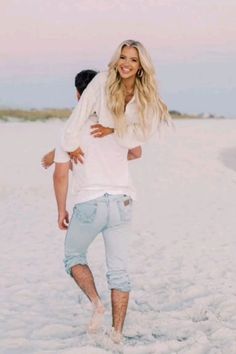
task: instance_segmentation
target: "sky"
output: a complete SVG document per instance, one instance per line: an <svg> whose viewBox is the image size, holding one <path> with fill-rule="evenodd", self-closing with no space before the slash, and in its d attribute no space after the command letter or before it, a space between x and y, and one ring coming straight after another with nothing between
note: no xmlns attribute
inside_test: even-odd
<svg viewBox="0 0 236 354"><path fill-rule="evenodd" d="M236 117L236 72L235 68L236 58L236 0L59 0L0 0L0 106L26 108L71 107L75 104L74 77L77 72L83 69L105 70L114 51L123 40L132 38L142 42L150 54L155 66L160 93L170 110L176 110L186 113L199 114L203 112L232 117Z"/></svg>

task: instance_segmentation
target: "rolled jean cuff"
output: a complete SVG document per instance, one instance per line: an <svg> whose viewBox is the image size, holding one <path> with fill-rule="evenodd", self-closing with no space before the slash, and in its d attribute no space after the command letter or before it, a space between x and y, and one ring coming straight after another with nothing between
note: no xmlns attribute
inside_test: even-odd
<svg viewBox="0 0 236 354"><path fill-rule="evenodd" d="M109 271L107 274L107 276L108 286L111 291L113 289L118 290L124 292L130 292L131 290L131 285L129 277L126 271L119 270L121 271Z"/></svg>
<svg viewBox="0 0 236 354"><path fill-rule="evenodd" d="M85 256L77 256L79 255L75 256L66 257L64 260L65 269L68 275L72 276L72 267L76 265L87 265L87 260Z"/></svg>

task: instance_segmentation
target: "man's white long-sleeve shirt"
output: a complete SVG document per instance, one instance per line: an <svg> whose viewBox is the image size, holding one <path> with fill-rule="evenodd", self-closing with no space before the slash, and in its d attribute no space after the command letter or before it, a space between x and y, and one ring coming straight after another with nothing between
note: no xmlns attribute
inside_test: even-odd
<svg viewBox="0 0 236 354"><path fill-rule="evenodd" d="M100 139L93 137L90 133L90 127L93 122L88 117L81 130L80 140L81 142L81 147L85 155L83 164L73 164L73 168L72 172L73 176L71 192L75 203L80 203L100 197L106 193L115 195L124 194L128 195L133 199L137 198L129 171L127 157L128 149L119 145L115 139L113 134L108 135ZM67 162L71 159L68 154L58 146L56 150L54 161L57 163L63 163Z"/></svg>

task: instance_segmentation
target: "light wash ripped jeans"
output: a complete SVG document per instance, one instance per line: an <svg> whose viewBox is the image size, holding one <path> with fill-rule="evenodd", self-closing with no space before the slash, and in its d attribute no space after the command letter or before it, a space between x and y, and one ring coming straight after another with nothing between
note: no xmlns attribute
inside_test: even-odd
<svg viewBox="0 0 236 354"><path fill-rule="evenodd" d="M74 206L73 213L65 239L65 257L64 261L67 273L71 274L71 268L78 264L84 265L87 264L87 249L98 234L102 233L104 241L105 247L107 270L107 278L109 289L115 289L126 292L129 292L131 289L129 277L127 269L128 247L130 231L130 225L132 210L132 199L126 195L114 195L106 194L103 196L83 203L79 203Z"/></svg>

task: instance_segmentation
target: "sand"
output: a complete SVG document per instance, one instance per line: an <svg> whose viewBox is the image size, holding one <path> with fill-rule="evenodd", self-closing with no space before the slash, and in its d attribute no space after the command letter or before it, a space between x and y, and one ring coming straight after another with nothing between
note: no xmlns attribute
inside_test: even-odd
<svg viewBox="0 0 236 354"><path fill-rule="evenodd" d="M133 287L124 333L125 337L124 354L145 354L236 354L236 216L236 120L207 120L181 120L175 122L176 130L163 133L145 146L142 159L129 163L139 197L135 204L131 247L130 264ZM1 271L0 354L85 354L112 353L105 350L102 343L102 334L96 338L87 335L86 328L91 312L89 302L63 270L63 251L64 233L57 228L57 216L51 178L53 169L46 171L40 167L40 156L54 146L58 132L63 125L59 120L46 122L20 123L14 122L0 123L0 158L1 164L0 187L0 245L1 249L0 266ZM97 286L106 307L105 328L110 326L110 306L105 274L104 252L102 239L99 235L89 251L90 264L95 276Z"/></svg>

